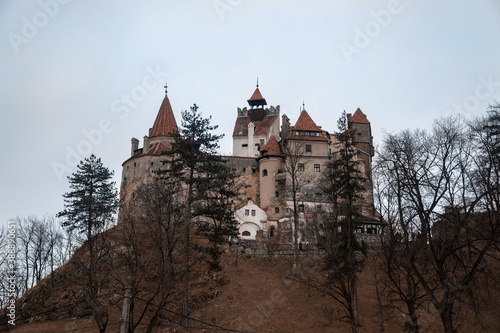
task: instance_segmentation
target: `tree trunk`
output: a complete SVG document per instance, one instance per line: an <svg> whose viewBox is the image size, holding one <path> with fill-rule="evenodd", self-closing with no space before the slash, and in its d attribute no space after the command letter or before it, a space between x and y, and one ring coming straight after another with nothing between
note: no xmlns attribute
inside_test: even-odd
<svg viewBox="0 0 500 333"><path fill-rule="evenodd" d="M361 327L361 325L359 319L358 307L357 296L357 280L355 277L352 282L352 315L354 323L356 327Z"/></svg>
<svg viewBox="0 0 500 333"><path fill-rule="evenodd" d="M188 191L188 196L186 206L185 236L184 243L184 269L183 294L182 314L183 316L181 320L181 326L186 328L189 324L189 304L188 306L189 298L189 253L190 233L190 229L191 211L193 194L192 193L193 189L192 180L194 175L194 171L195 170L191 169L190 174L190 179Z"/></svg>
<svg viewBox="0 0 500 333"><path fill-rule="evenodd" d="M440 311L439 312L441 320L443 325L444 331L446 333L454 333L456 332L453 326L453 320L452 316L453 304L445 304L442 310Z"/></svg>

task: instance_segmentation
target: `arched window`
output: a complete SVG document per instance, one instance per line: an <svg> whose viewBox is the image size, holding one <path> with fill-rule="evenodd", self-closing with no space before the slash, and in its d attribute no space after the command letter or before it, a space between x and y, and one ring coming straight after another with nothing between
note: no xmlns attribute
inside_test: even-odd
<svg viewBox="0 0 500 333"><path fill-rule="evenodd" d="M267 176L268 174L268 173L267 169L264 169L263 172L263 176Z"/></svg>
<svg viewBox="0 0 500 333"><path fill-rule="evenodd" d="M279 207L275 207L275 214L279 214Z"/></svg>
<svg viewBox="0 0 500 333"><path fill-rule="evenodd" d="M251 235L249 231L243 231L242 236L251 236Z"/></svg>

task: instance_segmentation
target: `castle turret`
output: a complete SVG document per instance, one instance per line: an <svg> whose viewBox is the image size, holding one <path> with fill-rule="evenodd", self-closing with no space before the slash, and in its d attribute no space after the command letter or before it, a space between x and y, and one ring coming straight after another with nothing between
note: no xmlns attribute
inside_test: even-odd
<svg viewBox="0 0 500 333"><path fill-rule="evenodd" d="M367 179L371 181L372 159L374 155L373 139L371 131L371 125L366 116L362 111L358 108L353 115L347 114L348 120L348 126L350 130L354 130L354 139L353 141L358 151L358 157L363 161L365 169L365 174Z"/></svg>
<svg viewBox="0 0 500 333"><path fill-rule="evenodd" d="M285 216L286 187L285 189L286 174L284 171L284 155L281 151L280 147L275 137L271 136L267 144L261 148L259 160L259 169L260 173L259 177L260 183L260 207L265 210L270 218L279 218Z"/></svg>
<svg viewBox="0 0 500 333"><path fill-rule="evenodd" d="M257 86L251 97L247 101L250 108L238 108L237 118L233 132L233 155L241 157L250 157L255 158L259 156L259 148L266 144L271 135L279 135L279 106L266 108L267 104L266 99L262 96L257 82Z"/></svg>

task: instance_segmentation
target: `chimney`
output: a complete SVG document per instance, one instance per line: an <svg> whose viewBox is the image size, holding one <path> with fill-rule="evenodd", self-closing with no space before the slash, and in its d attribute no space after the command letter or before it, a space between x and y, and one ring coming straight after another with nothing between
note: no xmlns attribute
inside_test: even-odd
<svg viewBox="0 0 500 333"><path fill-rule="evenodd" d="M144 154L148 152L149 150L149 137L145 135L143 139L144 139L143 144L143 152Z"/></svg>
<svg viewBox="0 0 500 333"><path fill-rule="evenodd" d="M352 114L351 113L347 113L346 116L348 121L350 121L352 116Z"/></svg>
<svg viewBox="0 0 500 333"><path fill-rule="evenodd" d="M139 141L138 139L134 138L132 138L131 141L131 156L134 156L134 152L138 149Z"/></svg>
<svg viewBox="0 0 500 333"><path fill-rule="evenodd" d="M290 122L288 117L284 114L282 116L282 120L281 135L282 139L287 139L290 134Z"/></svg>

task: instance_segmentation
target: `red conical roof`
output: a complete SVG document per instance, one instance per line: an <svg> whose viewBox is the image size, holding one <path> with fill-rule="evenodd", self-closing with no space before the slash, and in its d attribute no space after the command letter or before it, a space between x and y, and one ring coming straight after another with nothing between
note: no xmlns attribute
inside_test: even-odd
<svg viewBox="0 0 500 333"><path fill-rule="evenodd" d="M247 100L250 106L259 105L267 105L267 103L260 92L259 88L257 87L254 92L250 99Z"/></svg>
<svg viewBox="0 0 500 333"><path fill-rule="evenodd" d="M353 116L351 117L349 121L353 123L361 123L368 124L370 123L367 118L365 114L358 108L355 112Z"/></svg>
<svg viewBox="0 0 500 333"><path fill-rule="evenodd" d="M309 115L306 110L303 110L300 114L300 115L294 127L294 130L307 131L321 131L321 130L315 123Z"/></svg>
<svg viewBox="0 0 500 333"><path fill-rule="evenodd" d="M149 137L162 136L171 136L171 133L178 132L178 128L172 109L170 102L166 94L165 97L161 105L155 121L152 128L150 128Z"/></svg>

